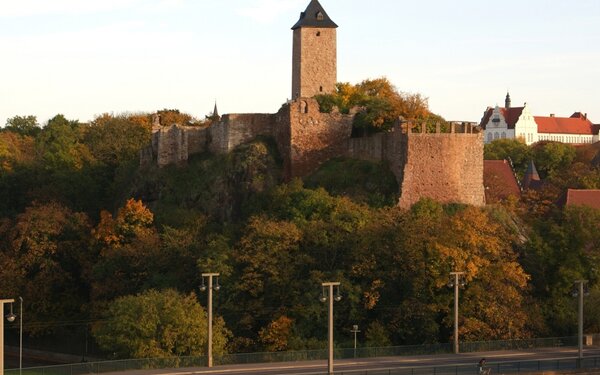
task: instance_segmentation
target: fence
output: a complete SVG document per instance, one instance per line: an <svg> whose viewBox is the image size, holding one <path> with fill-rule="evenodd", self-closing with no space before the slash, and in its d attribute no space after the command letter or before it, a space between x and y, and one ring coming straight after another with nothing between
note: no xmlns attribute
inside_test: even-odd
<svg viewBox="0 0 600 375"><path fill-rule="evenodd" d="M206 365L205 357L196 357L196 359L187 358L169 359L132 360L114 361L43 367L23 369L22 375L79 375L96 374L140 369L190 367L201 367ZM575 370L579 368L592 369L600 369L600 357L589 357L581 360L577 359L541 360L490 363L487 367L491 369L493 374L524 374L545 371L564 371ZM431 366L420 366L397 368L388 368L365 370L335 371L336 375L405 375L436 374L443 375L448 374L478 374L476 364L461 364L459 365ZM17 375L19 370L5 370L6 375ZM310 372L315 375L328 375L325 373Z"/></svg>
<svg viewBox="0 0 600 375"><path fill-rule="evenodd" d="M177 368L190 367L205 367L207 362L205 356L190 356L184 357L118 360L80 363L64 365L24 368L21 375L77 375L94 374L141 369ZM327 359L327 350L307 350L299 351L230 354L213 357L215 365L227 365L261 363L294 362ZM334 355L335 359L364 358L452 353L452 344L432 344L430 345L420 345L376 348L336 349ZM576 369L579 365L584 368L600 368L600 357L587 357L580 362L576 359L503 362L490 364L494 374L509 373L522 373L534 371ZM577 336L569 337L461 343L460 348L462 353L471 352L571 346L577 346ZM476 374L476 365L453 365L452 366L416 367L406 368L336 372L336 374L392 375L415 374ZM19 369L6 369L5 375L19 375ZM595 343L600 342L600 335L594 335L593 339Z"/></svg>

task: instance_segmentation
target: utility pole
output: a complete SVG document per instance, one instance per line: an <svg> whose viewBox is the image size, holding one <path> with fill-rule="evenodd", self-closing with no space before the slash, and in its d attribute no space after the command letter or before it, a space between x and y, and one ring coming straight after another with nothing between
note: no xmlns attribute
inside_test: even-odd
<svg viewBox="0 0 600 375"><path fill-rule="evenodd" d="M464 281L460 282L459 281L460 276L464 274L464 272L450 272L450 275L454 277L454 279L450 281L448 285L451 287L454 287L454 353L457 354L459 353L459 342L458 325L459 303L459 284L464 286Z"/></svg>

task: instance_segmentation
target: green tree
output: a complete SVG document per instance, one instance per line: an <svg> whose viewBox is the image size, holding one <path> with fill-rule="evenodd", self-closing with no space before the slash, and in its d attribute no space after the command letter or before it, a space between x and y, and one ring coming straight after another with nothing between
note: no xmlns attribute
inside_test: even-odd
<svg viewBox="0 0 600 375"><path fill-rule="evenodd" d="M533 149L533 157L539 172L544 177L548 176L551 177L566 170L572 163L576 155L576 149L571 145L559 142L539 142Z"/></svg>
<svg viewBox="0 0 600 375"><path fill-rule="evenodd" d="M83 135L83 130L78 121L66 119L63 115L59 114L48 121L47 125L43 128L36 140L38 149L43 167L48 170L58 171L79 170L94 160L89 150L82 141Z"/></svg>
<svg viewBox="0 0 600 375"><path fill-rule="evenodd" d="M511 159L515 169L520 176L523 176L532 157L530 148L525 143L522 139L497 139L490 143L484 145L484 160L496 160Z"/></svg>
<svg viewBox="0 0 600 375"><path fill-rule="evenodd" d="M125 296L118 298L110 303L102 316L104 320L94 326L92 332L100 347L120 358L148 358L202 355L206 353L205 348L207 344L206 326L207 322L206 313L193 294L183 295L171 289L161 290L150 290L134 296ZM225 326L224 320L218 316L213 322L213 354L225 354L226 346L231 334Z"/></svg>
<svg viewBox="0 0 600 375"><path fill-rule="evenodd" d="M29 136L34 137L41 132L41 128L37 121L36 116L28 115L30 116L15 116L11 118L7 119L6 124L3 131L7 131L12 132L18 134L22 136Z"/></svg>

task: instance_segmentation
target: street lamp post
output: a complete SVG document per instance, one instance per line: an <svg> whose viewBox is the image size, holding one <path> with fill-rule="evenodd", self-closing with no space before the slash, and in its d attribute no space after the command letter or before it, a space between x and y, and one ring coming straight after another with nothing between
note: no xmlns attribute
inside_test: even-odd
<svg viewBox="0 0 600 375"><path fill-rule="evenodd" d="M4 317L1 317L0 320L0 375L4 375ZM14 301L14 299L0 299L0 306L3 316L4 312L4 304L10 303L12 308L12 304ZM11 322L14 321L15 317L11 310L11 314L6 315L7 320Z"/></svg>
<svg viewBox="0 0 600 375"><path fill-rule="evenodd" d="M19 326L20 324L19 339L19 374L21 375L22 373L22 369L23 347L23 299L20 295L19 297L20 305L19 315L20 321Z"/></svg>
<svg viewBox="0 0 600 375"><path fill-rule="evenodd" d="M334 357L333 348L333 304L334 300L338 303L342 298L339 291L340 282L322 282L323 293L320 298L321 302L326 302L329 296L328 327L328 373L333 375L333 361ZM337 286L337 293L334 297L333 292L334 286ZM325 291L326 286L328 289L328 293L326 296Z"/></svg>
<svg viewBox="0 0 600 375"><path fill-rule="evenodd" d="M454 353L457 354L459 353L459 346L458 323L458 315L459 293L459 285L464 287L464 280L459 277L465 273L463 272L450 272L450 275L454 277L452 278L448 284L449 287L454 287Z"/></svg>
<svg viewBox="0 0 600 375"><path fill-rule="evenodd" d="M575 297L579 296L578 311L578 358L581 359L583 358L583 298L585 294L584 287L588 280L576 280L575 282L578 286L576 290L575 290L573 294Z"/></svg>
<svg viewBox="0 0 600 375"><path fill-rule="evenodd" d="M354 333L354 358L356 358L357 340L357 333L360 332L362 332L358 329L358 325L353 325L353 329L350 331Z"/></svg>
<svg viewBox="0 0 600 375"><path fill-rule="evenodd" d="M203 292L208 290L208 304L207 308L208 312L208 327L207 342L208 346L207 355L207 367L213 367L212 344L212 294L213 288L216 292L221 288L218 281L219 273L202 273L202 283L199 289ZM204 283L204 277L208 278L208 287ZM213 287L213 277L216 277L216 282Z"/></svg>

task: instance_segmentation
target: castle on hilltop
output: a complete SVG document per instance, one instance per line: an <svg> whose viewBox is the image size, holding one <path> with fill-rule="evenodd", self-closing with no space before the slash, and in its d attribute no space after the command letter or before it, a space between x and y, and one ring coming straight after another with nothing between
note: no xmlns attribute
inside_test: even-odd
<svg viewBox="0 0 600 375"><path fill-rule="evenodd" d="M185 163L190 155L203 152L225 153L260 136L273 137L283 160L284 178L303 177L315 171L323 163L334 157L348 157L378 162L387 161L400 186L399 206L407 208L425 196L441 202L457 202L480 206L484 204L483 172L483 135L478 128L467 125L452 125L450 133L441 133L439 125L435 133L426 133L426 127L422 126L423 132L413 133L410 125L399 121L391 131L360 138L351 138L354 113L342 114L335 110L330 113L322 113L314 96L318 94L334 93L337 80L337 26L328 15L318 0L312 0L293 28L292 97L276 114L228 114L218 117L215 110L215 120L209 127L195 127L178 124L161 124L155 119L152 131L152 145L141 152L141 164L162 166Z"/></svg>

